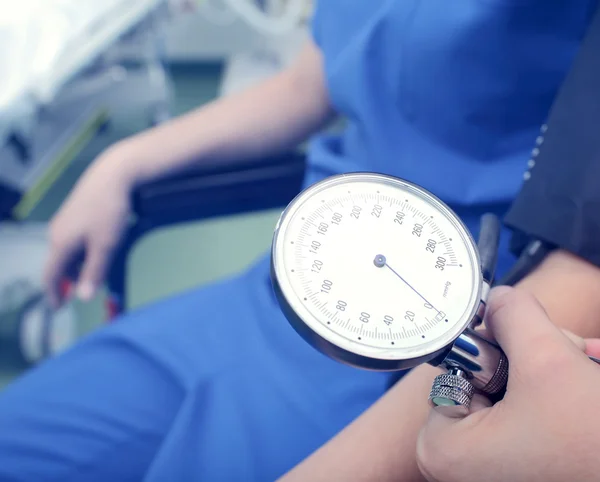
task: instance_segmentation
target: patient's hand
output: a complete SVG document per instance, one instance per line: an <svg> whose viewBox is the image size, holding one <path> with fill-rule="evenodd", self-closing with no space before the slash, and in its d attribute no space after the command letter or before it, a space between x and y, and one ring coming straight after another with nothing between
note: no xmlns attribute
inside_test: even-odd
<svg viewBox="0 0 600 482"><path fill-rule="evenodd" d="M130 194L132 182L121 167L125 165L127 161L119 148L112 148L98 158L83 176L51 222L50 230L51 248L45 271L45 283L48 297L56 308L62 302L60 288L65 277L68 266L76 256L85 253L85 260L76 285L76 295L86 301L92 298L103 280L114 250L122 237L130 210Z"/></svg>
<svg viewBox="0 0 600 482"><path fill-rule="evenodd" d="M589 360L583 351L592 356L598 356L598 340L577 340L575 336L567 337L551 323L543 309L530 294L512 289L505 288L494 292L489 307L486 323L506 353L511 365L507 392L503 400L490 408L482 397L474 401L476 412L464 418L449 418L433 410L419 438L417 457L422 473L430 480L439 482L500 481L597 481L600 470L597 454L597 441L600 424L597 402L600 398L600 366Z"/></svg>

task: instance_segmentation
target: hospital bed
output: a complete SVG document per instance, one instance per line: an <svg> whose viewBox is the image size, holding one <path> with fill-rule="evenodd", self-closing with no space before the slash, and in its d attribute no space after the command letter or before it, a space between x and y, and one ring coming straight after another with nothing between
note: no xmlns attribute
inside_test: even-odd
<svg viewBox="0 0 600 482"><path fill-rule="evenodd" d="M172 90L163 60L163 29L173 13L167 0L0 0L0 267L0 355L13 346L26 364L36 363L73 341L76 334L76 316L71 303L50 317L38 285L39 271L47 246L45 226L30 221L30 214L44 199L47 192L90 142L107 126L114 115L145 110L148 124L156 124L168 118Z"/></svg>
<svg viewBox="0 0 600 482"><path fill-rule="evenodd" d="M118 109L147 108L150 124L167 118L171 87L162 61L160 30L169 13L168 0L18 0L0 0L0 219L7 216L24 219L42 198L47 189L86 144L103 128ZM6 208L17 196L20 202L9 213Z"/></svg>

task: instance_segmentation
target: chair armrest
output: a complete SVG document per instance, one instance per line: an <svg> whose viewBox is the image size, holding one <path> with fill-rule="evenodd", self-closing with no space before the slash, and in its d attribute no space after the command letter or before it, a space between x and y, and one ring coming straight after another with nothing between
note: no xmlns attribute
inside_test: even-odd
<svg viewBox="0 0 600 482"><path fill-rule="evenodd" d="M305 170L305 157L299 153L289 153L278 157L243 164L222 166L205 166L195 171L163 179L140 187L133 195L133 210L141 226L145 230L167 225L228 215L286 206L300 192Z"/></svg>
<svg viewBox="0 0 600 482"><path fill-rule="evenodd" d="M127 307L126 286L126 269L129 253L138 240L150 231L164 226L221 216L284 207L300 192L305 173L306 161L302 153L292 152L281 156L243 164L220 166L206 166L193 172L167 178L139 187L133 194L133 210L136 217L135 223L130 228L114 258L108 276L107 283L113 305L113 315L120 312Z"/></svg>

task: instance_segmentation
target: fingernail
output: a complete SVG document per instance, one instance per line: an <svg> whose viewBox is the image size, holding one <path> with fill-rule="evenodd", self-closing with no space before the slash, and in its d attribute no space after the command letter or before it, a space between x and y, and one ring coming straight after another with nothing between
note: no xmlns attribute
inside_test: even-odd
<svg viewBox="0 0 600 482"><path fill-rule="evenodd" d="M600 358L600 339L588 339L584 341L586 345L585 349L585 353L594 357L599 358Z"/></svg>
<svg viewBox="0 0 600 482"><path fill-rule="evenodd" d="M66 280L65 279L62 283L61 281L60 290L60 294L63 299L69 298L71 295L72 289L72 285L70 281Z"/></svg>
<svg viewBox="0 0 600 482"><path fill-rule="evenodd" d="M90 301L94 295L95 288L94 287L92 283L88 282L83 282L78 286L77 293L78 297L83 301Z"/></svg>

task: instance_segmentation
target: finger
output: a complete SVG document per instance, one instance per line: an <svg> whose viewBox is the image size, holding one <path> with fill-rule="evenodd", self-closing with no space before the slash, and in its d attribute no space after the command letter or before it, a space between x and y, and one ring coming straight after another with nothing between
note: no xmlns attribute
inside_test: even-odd
<svg viewBox="0 0 600 482"><path fill-rule="evenodd" d="M80 275L77 287L77 296L83 301L90 301L95 295L99 286L103 281L112 250L110 246L108 246L96 243L90 246L86 254L86 258Z"/></svg>
<svg viewBox="0 0 600 482"><path fill-rule="evenodd" d="M446 410L447 407L433 407L432 412L428 421L428 423L433 425L440 429L446 428L459 422L485 409L491 408L494 404L484 395L479 393L475 393L470 403L469 408L467 413L461 413L450 410Z"/></svg>
<svg viewBox="0 0 600 482"><path fill-rule="evenodd" d="M526 360L534 347L539 347L542 341L548 349L565 347L565 338L559 329L552 324L539 302L531 295L522 290L506 287L502 287L492 290L486 313L486 325L491 331L495 339L503 349L512 364L517 364Z"/></svg>
<svg viewBox="0 0 600 482"><path fill-rule="evenodd" d="M587 345L587 341L583 338L577 335L566 329L562 329L563 334L579 349L585 353ZM485 327L485 325L481 325L481 327L479 327L475 330L478 334L484 338L492 341L496 341L494 337L492 332ZM600 350L600 346L599 344L598 350Z"/></svg>
<svg viewBox="0 0 600 482"><path fill-rule="evenodd" d="M600 358L600 339L586 339L585 342L585 347L584 351L588 356L592 356L596 358Z"/></svg>
<svg viewBox="0 0 600 482"><path fill-rule="evenodd" d="M63 300L62 291L62 285L65 275L65 271L72 253L76 248L76 243L70 243L52 247L44 270L44 286L47 297L51 305L56 309L60 306Z"/></svg>

